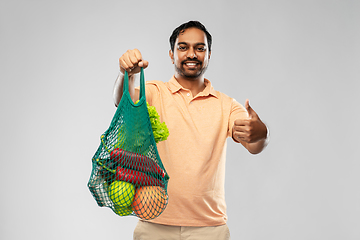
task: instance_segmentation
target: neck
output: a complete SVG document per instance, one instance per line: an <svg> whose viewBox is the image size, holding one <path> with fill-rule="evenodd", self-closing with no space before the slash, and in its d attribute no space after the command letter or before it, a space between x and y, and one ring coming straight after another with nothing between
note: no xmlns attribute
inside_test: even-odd
<svg viewBox="0 0 360 240"><path fill-rule="evenodd" d="M204 90L206 86L205 85L204 80L204 76L202 75L197 78L188 78L178 75L180 74L175 73L175 78L181 86L185 88L185 89L189 89L194 97L200 92Z"/></svg>

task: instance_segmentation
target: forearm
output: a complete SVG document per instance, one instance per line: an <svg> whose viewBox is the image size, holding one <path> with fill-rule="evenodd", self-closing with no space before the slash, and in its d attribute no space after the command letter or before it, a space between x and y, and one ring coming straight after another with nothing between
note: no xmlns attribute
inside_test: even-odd
<svg viewBox="0 0 360 240"><path fill-rule="evenodd" d="M123 95L124 73L123 75L121 72L120 72L115 82L113 92L113 97L116 108L117 107ZM135 85L135 76L133 75L132 74L129 78L128 87L129 85L129 91L131 98L133 101L134 103L137 99L136 100Z"/></svg>

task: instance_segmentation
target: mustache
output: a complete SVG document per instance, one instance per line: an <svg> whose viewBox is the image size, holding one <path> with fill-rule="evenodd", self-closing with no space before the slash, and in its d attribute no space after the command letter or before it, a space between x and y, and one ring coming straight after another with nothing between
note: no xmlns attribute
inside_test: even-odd
<svg viewBox="0 0 360 240"><path fill-rule="evenodd" d="M201 61L189 58L181 62L181 64L184 64L189 61L201 64L203 63Z"/></svg>

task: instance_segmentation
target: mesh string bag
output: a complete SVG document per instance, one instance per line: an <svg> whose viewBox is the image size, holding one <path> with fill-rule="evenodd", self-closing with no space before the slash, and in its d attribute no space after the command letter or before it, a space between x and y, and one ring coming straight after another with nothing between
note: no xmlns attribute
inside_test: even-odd
<svg viewBox="0 0 360 240"><path fill-rule="evenodd" d="M168 202L167 188L169 177L159 156L149 116L148 108L145 95L145 87L144 72L141 68L140 79L140 88L139 101L134 104L130 96L128 88L128 75L125 71L123 90L123 95L109 127L101 136L101 143L92 159L92 170L90 178L88 182L88 187L99 207L110 207L118 216L136 216L142 219L150 220L159 216L164 210Z"/></svg>

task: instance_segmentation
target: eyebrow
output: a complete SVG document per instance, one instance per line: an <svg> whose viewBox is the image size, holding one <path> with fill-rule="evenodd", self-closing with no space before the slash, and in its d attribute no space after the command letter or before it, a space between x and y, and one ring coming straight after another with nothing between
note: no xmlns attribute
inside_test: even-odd
<svg viewBox="0 0 360 240"><path fill-rule="evenodd" d="M195 44L196 46L201 45L206 45L206 44L202 42L199 42ZM188 43L184 42L178 42L177 46L178 45L182 45L180 44L188 45Z"/></svg>

